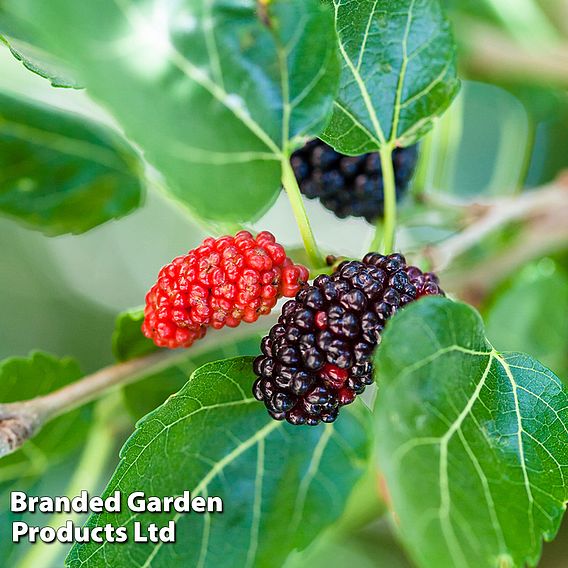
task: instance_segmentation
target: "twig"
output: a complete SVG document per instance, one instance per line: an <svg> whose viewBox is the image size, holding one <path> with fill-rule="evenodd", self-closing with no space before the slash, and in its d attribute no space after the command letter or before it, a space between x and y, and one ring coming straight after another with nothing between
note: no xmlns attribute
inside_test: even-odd
<svg viewBox="0 0 568 568"><path fill-rule="evenodd" d="M104 368L91 375L51 393L28 401L0 404L0 457L15 451L28 439L34 436L44 424L57 416L94 400L113 387L130 383L150 374L155 373L173 364L175 360L187 357L187 353L176 351L160 351L147 356Z"/></svg>
<svg viewBox="0 0 568 568"><path fill-rule="evenodd" d="M493 77L501 81L508 80L524 82L528 80L550 87L551 84L563 87L568 86L568 44L564 43L548 44L532 44L528 47L520 44L506 35L492 27L467 20L460 25L458 35L464 45L462 62L471 74L487 77Z"/></svg>
<svg viewBox="0 0 568 568"><path fill-rule="evenodd" d="M471 303L477 305L483 300L495 285L504 279L516 269L531 260L564 249L568 243L568 204L562 207L528 223L515 243L499 254L494 256L463 271L454 271L448 274L445 279L448 289L458 293L462 299Z"/></svg>
<svg viewBox="0 0 568 568"><path fill-rule="evenodd" d="M568 240L568 183L568 175L564 175L550 185L512 197L466 203L453 201L451 205L463 207L466 216L474 220L465 230L435 246L426 247L423 252L435 271L440 271L446 268L458 257L475 246L491 233L513 222L526 222L525 232L530 232L531 239L544 243L554 234L554 242Z"/></svg>
<svg viewBox="0 0 568 568"><path fill-rule="evenodd" d="M227 343L233 343L240 338L258 333L273 325L278 315L276 308L270 315L262 317L254 324L213 332L202 339L189 349L169 350L162 350L140 358L109 366L49 394L26 401L0 404L0 458L17 450L26 441L37 433L44 424L60 415L99 398L113 388L121 387L156 373L181 361L201 355L214 347L218 348Z"/></svg>
<svg viewBox="0 0 568 568"><path fill-rule="evenodd" d="M424 257L429 259L434 270L439 271L445 268L461 255L476 245L492 232L513 222L523 222L520 238L505 253L497 255L467 271L466 276L449 276L449 289L457 289L474 294L485 293L491 282L495 282L517 266L539 255L568 244L568 172L552 183L539 189L512 197L474 202L451 201L448 205L462 209L465 217L473 221L460 233L435 246L426 247L422 252ZM206 337L189 350L162 351L123 363L110 366L50 394L28 401L0 404L0 457L16 450L28 439L35 435L45 423L61 414L94 400L112 388L125 385L155 373L184 359L198 354L211 347ZM218 345L223 342L223 337L217 332L208 337ZM257 327L270 326L274 311L272 317L262 318ZM226 339L235 342L237 330L231 330ZM255 333L248 325L245 333ZM431 200L440 199L430 195Z"/></svg>

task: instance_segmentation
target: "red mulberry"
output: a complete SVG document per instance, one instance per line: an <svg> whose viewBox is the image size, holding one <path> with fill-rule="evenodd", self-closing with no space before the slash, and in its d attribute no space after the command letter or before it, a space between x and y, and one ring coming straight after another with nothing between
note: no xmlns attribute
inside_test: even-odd
<svg viewBox="0 0 568 568"><path fill-rule="evenodd" d="M142 327L143 333L161 347L175 348L188 347L195 341L204 336L208 327L219 329L225 326L234 327L243 322L254 322L262 315L270 312L280 297L293 297L308 278L308 271L304 266L294 264L287 256L284 249L269 232L261 232L254 238L249 232L241 231L235 237L207 238L202 245L183 256L178 257L160 271L157 282L146 295L145 319Z"/></svg>

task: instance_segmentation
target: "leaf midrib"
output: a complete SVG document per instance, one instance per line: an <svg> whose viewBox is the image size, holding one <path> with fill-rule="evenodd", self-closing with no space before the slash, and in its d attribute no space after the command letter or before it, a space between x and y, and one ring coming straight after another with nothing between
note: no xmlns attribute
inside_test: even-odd
<svg viewBox="0 0 568 568"><path fill-rule="evenodd" d="M495 358L503 368L511 385L515 406L515 414L517 421L517 442L519 453L519 459L523 475L525 489L529 505L529 517L531 541L531 547L535 547L534 512L534 498L532 494L531 484L529 478L524 455L524 448L522 435L524 430L522 423L522 419L517 392L517 384L507 363L500 355L496 353Z"/></svg>
<svg viewBox="0 0 568 568"><path fill-rule="evenodd" d="M372 102L370 95L362 78L359 72L347 54L342 38L338 35L338 43L342 57L349 68L355 80L360 91L371 122L375 131L375 134L381 144L386 144L387 141ZM336 26L337 26L338 16L338 12L341 5L341 1L334 0ZM374 16L376 5L375 5L372 14Z"/></svg>
<svg viewBox="0 0 568 568"><path fill-rule="evenodd" d="M413 18L413 13L416 0L412 0L408 12L406 25L402 43L403 57L396 93L394 111L392 122L391 142L398 138L398 128L400 119L402 95L406 78L406 74L409 61L408 54L408 41Z"/></svg>
<svg viewBox="0 0 568 568"><path fill-rule="evenodd" d="M42 146L50 150L79 158L88 161L102 165L110 169L124 173L126 169L124 163L120 162L112 152L104 147L82 140L75 138L68 137L58 133L37 128L12 120L6 116L0 115L0 133L16 138L30 144Z"/></svg>
<svg viewBox="0 0 568 568"><path fill-rule="evenodd" d="M403 56L396 89L390 136L387 141L384 129L380 121L367 88L360 74L360 70L364 56L371 25L373 19L377 13L378 1L375 1L371 10L362 42L356 66L347 54L344 43L338 32L338 42L342 57L349 69L360 91L375 134L371 134L366 127L362 127L361 122L357 121L358 126L363 129L378 146L387 145L393 148L412 132L416 131L422 123L430 121L432 117L426 117L404 132L398 133L402 108L408 107L408 101L402 101L402 97L408 64L412 58L408 56L408 43L416 0L411 0L407 14L407 21L402 43ZM425 96L447 73L452 61L448 61L439 75L426 87L421 92L409 99L413 101ZM339 9L342 5L342 0L334 0L336 28L339 16ZM348 113L342 106L341 110L353 120L352 113ZM435 39L430 38L427 44ZM425 47L421 46L420 50Z"/></svg>

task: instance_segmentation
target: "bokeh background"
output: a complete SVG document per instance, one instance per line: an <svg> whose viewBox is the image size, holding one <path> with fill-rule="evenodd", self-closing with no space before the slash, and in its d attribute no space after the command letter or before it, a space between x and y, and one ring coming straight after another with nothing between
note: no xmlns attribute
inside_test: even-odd
<svg viewBox="0 0 568 568"><path fill-rule="evenodd" d="M413 191L432 190L461 198L507 196L552 181L568 164L568 0L447 0L460 46L460 64L465 86L456 103L423 145L424 156ZM117 313L141 304L160 266L189 249L205 235L205 229L155 187L148 186L144 206L122 220L109 222L83 235L48 238L6 217L0 217L0 358L4 358L40 349L61 356L72 355L86 373L112 362L111 338ZM485 297L475 299L486 320L489 338L498 349L527 351L547 364L563 379L568 380L568 253L560 251L531 261L496 283ZM356 494L340 526L310 553L310 565L327 566L350 562L362 568L369 566L401 567L410 565L398 545L379 498L373 473ZM28 72L5 48L0 48L0 89L114 123L83 91L52 89L46 81ZM363 220L338 221L316 202L308 202L308 211L323 248L355 256L364 251L373 231ZM444 238L454 230L441 224L429 226L411 201L401 209L403 217L413 221L400 235L401 248L412 248ZM44 557L8 543L4 532L8 518L1 513L0 564L4 566L60 566L66 547ZM270 228L283 243L295 246L300 242L287 201L281 197L255 228ZM33 486L33 492L55 494L67 490L72 468L78 458L75 454L48 471ZM133 424L126 418L123 427L104 432L93 443L100 455L113 455L104 466L110 473L116 462L116 450ZM568 567L568 527L566 523L558 539L544 548L543 568ZM0 469L0 482L26 486L25 475ZM499 246L507 237L497 234L479 247ZM291 567L306 562L304 557L290 560Z"/></svg>

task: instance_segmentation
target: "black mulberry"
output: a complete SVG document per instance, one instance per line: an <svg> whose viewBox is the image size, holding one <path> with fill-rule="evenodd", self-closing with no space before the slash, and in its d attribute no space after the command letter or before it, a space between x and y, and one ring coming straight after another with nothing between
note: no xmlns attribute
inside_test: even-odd
<svg viewBox="0 0 568 568"><path fill-rule="evenodd" d="M399 309L424 295L443 295L436 276L406 264L405 258L398 253L385 256L370 252L360 261L346 261L340 264L332 275L319 275L311 285L306 285L297 293L295 299L285 303L280 318L261 343L262 354L254 360L254 371L258 377L253 386L254 396L265 404L271 416L277 420L285 420L296 425L315 425L321 422L334 422L341 406L351 403L373 380L372 356L386 322Z"/></svg>
<svg viewBox="0 0 568 568"><path fill-rule="evenodd" d="M340 218L353 217L363 217L370 223L374 223L376 219L384 215L384 200L382 170L378 153L371 153L353 157L341 154L319 139L314 139L292 154L291 163L302 193L310 199L318 198L324 206ZM418 155L416 145L408 148L395 149L393 153L393 161L398 199L402 197L415 170Z"/></svg>

